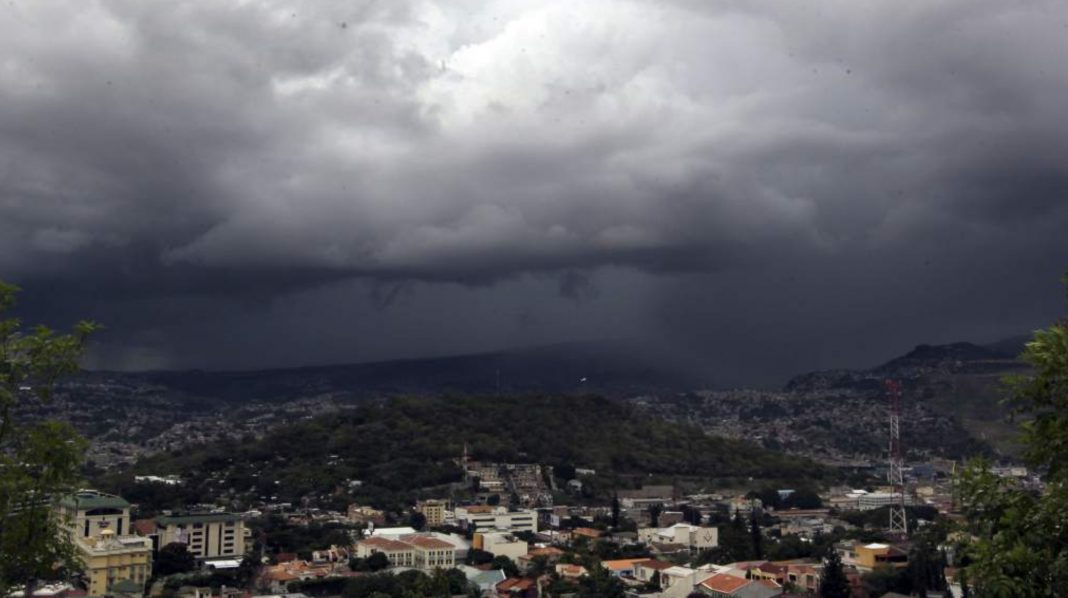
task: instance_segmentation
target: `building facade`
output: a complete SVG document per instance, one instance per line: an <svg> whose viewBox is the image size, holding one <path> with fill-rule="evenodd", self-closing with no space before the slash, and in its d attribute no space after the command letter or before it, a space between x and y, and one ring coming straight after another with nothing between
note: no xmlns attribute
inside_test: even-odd
<svg viewBox="0 0 1068 598"><path fill-rule="evenodd" d="M157 517L156 522L160 548L174 542L185 544L190 553L202 560L239 559L245 555L245 523L236 515L229 513L192 513Z"/></svg>
<svg viewBox="0 0 1068 598"><path fill-rule="evenodd" d="M90 595L99 596L112 593L116 586L125 582L142 588L151 574L152 558L152 545L149 539L133 535L130 526L130 504L120 497L91 490L81 490L60 500L58 507L61 519L77 550L82 561Z"/></svg>
<svg viewBox="0 0 1068 598"><path fill-rule="evenodd" d="M445 521L446 501L440 500L425 500L417 503L416 510L424 515L426 519L426 525L430 527L437 527L443 525Z"/></svg>
<svg viewBox="0 0 1068 598"><path fill-rule="evenodd" d="M491 531L495 530L513 532L537 532L537 513L533 510L524 510L510 511L504 507L479 506L457 507L455 511L456 520L465 528L475 531Z"/></svg>

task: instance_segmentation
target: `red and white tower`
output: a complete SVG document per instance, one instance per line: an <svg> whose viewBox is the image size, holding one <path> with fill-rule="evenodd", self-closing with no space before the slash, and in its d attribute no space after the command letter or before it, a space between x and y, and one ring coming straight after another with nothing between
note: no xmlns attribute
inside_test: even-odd
<svg viewBox="0 0 1068 598"><path fill-rule="evenodd" d="M888 479L891 489L891 502L889 512L889 533L904 536L908 534L908 525L905 508L905 489L903 469L904 465L902 445L900 437L901 391L901 384L895 380L888 379L884 382L889 401L889 417L890 431Z"/></svg>

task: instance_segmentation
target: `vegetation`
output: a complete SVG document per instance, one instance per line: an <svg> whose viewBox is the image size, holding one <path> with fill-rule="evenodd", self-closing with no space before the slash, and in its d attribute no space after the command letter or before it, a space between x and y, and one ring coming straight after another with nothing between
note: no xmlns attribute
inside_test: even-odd
<svg viewBox="0 0 1068 598"><path fill-rule="evenodd" d="M1063 320L1035 333L1020 357L1033 367L1033 374L1008 379L1012 402L1018 414L1024 417L1022 440L1026 462L1044 475L1044 488L1029 488L996 476L984 462L973 463L963 473L960 487L963 509L968 522L967 530L974 539L966 545L964 572L976 595L995 598L1053 596L1060 595L1068 584L1068 422L1068 321Z"/></svg>
<svg viewBox="0 0 1068 598"><path fill-rule="evenodd" d="M310 559L312 551L333 545L345 546L352 543L354 528L340 524L312 522L306 525L293 524L275 513L249 522L254 536L261 538L267 554L294 553L303 559Z"/></svg>
<svg viewBox="0 0 1068 598"><path fill-rule="evenodd" d="M849 598L851 595L851 590L847 579L844 572L842 562L836 550L832 549L827 551L827 556L824 561L825 565L820 588L820 598Z"/></svg>
<svg viewBox="0 0 1068 598"><path fill-rule="evenodd" d="M57 499L75 489L86 444L69 424L52 421L22 422L16 420L17 407L29 401L50 402L53 385L59 377L76 372L86 339L97 327L89 322L78 323L70 334L57 334L42 325L25 333L18 318L4 317L14 306L18 287L0 281L0 518L0 595L6 595L11 588L23 586L29 596L38 579L51 577L58 564L70 567L78 562L73 543L62 532L55 508Z"/></svg>
<svg viewBox="0 0 1068 598"><path fill-rule="evenodd" d="M153 562L153 576L161 577L178 573L186 573L192 571L196 568L196 557L188 551L186 544L182 543L170 543L160 548Z"/></svg>
<svg viewBox="0 0 1068 598"><path fill-rule="evenodd" d="M807 460L774 453L744 442L710 437L694 426L668 423L640 413L622 403L599 397L479 397L399 398L278 428L259 440L219 442L188 451L146 459L137 466L142 472L187 474L188 487L178 490L184 500L203 499L218 493L218 488L233 488L232 499L270 499L295 501L309 497L346 502L352 498L387 508L403 504L418 489L459 482L462 474L456 461L466 441L477 458L509 462L582 463L612 475L657 474L703 478L828 479L829 471ZM130 478L115 478L111 487L125 491ZM348 481L359 480L360 485L349 492Z"/></svg>
<svg viewBox="0 0 1068 598"><path fill-rule="evenodd" d="M471 594L471 589L464 574L458 569L437 569L429 575L414 569L397 574L389 573L380 573L360 576L347 581L341 593L342 598L380 598L384 597L401 598L420 598L426 596L450 596Z"/></svg>

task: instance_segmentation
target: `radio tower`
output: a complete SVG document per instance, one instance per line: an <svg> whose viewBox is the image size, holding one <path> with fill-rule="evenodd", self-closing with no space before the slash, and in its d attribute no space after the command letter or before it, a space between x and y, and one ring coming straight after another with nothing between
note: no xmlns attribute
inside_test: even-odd
<svg viewBox="0 0 1068 598"><path fill-rule="evenodd" d="M888 479L891 489L891 502L889 512L889 531L891 535L907 536L908 528L905 507L904 484L902 447L900 437L901 389L900 383L891 379L886 379L885 385L889 401L889 412L890 434Z"/></svg>

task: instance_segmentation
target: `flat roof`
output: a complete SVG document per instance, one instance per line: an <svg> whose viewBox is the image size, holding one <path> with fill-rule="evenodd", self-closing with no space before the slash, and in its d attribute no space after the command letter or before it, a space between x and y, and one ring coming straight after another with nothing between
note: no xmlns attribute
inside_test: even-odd
<svg viewBox="0 0 1068 598"><path fill-rule="evenodd" d="M104 493L94 490L83 489L64 497L61 501L62 506L72 507L82 510L86 510L102 508L111 508L122 509L129 508L130 504L124 499L118 496Z"/></svg>
<svg viewBox="0 0 1068 598"><path fill-rule="evenodd" d="M241 520L238 515L231 513L183 513L166 516L160 516L156 518L157 524L163 526L183 524L223 522L235 522Z"/></svg>

